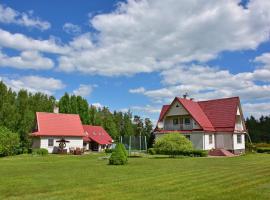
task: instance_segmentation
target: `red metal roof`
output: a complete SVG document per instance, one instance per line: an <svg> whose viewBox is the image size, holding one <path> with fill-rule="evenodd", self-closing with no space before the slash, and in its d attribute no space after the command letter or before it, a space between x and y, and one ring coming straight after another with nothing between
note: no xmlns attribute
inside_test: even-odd
<svg viewBox="0 0 270 200"><path fill-rule="evenodd" d="M110 144L112 143L112 139L108 133L103 129L104 128L100 126L84 125L83 126L83 127L85 131L88 135L88 139L89 137L91 141L92 140L98 143L99 144Z"/></svg>
<svg viewBox="0 0 270 200"><path fill-rule="evenodd" d="M85 136L82 124L79 115L75 114L57 114L53 113L37 112L36 114L36 118L38 127L38 131L31 134L33 136L78 136L82 137Z"/></svg>
<svg viewBox="0 0 270 200"><path fill-rule="evenodd" d="M165 114L168 110L170 107L170 105L163 105L162 108L162 110L161 110L158 122L160 122L163 118Z"/></svg>
<svg viewBox="0 0 270 200"><path fill-rule="evenodd" d="M217 99L213 100L203 101L198 102L198 103L203 110L206 115L213 125L215 127L216 131L226 131L224 132L230 131L228 132L234 131L235 127L237 108L239 106L240 102L239 97L233 97L231 98Z"/></svg>
<svg viewBox="0 0 270 200"><path fill-rule="evenodd" d="M190 114L197 123L201 126L203 130L208 131L215 131L215 130L209 119L208 119L206 115L197 102L190 100L181 98L177 98L177 99L184 107Z"/></svg>
<svg viewBox="0 0 270 200"><path fill-rule="evenodd" d="M204 131L214 131L229 132L233 132L235 127L237 107L240 106L240 102L239 97L225 98L221 99L217 99L205 101L200 101L196 102L192 100L181 98L176 97L173 102L169 105L164 105L162 108L159 119L159 123L163 119L166 114L175 100L181 103L183 106L190 114L197 123L201 126Z"/></svg>

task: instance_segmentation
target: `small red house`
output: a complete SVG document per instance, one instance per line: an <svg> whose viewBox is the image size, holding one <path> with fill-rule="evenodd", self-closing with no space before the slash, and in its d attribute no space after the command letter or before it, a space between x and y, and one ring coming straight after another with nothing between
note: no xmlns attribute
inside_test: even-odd
<svg viewBox="0 0 270 200"><path fill-rule="evenodd" d="M97 151L101 151L107 148L110 148L113 141L113 140L109 134L105 131L103 127L99 126L85 125L83 125L83 128L85 132L86 136L83 138L84 142L84 147L88 150Z"/></svg>

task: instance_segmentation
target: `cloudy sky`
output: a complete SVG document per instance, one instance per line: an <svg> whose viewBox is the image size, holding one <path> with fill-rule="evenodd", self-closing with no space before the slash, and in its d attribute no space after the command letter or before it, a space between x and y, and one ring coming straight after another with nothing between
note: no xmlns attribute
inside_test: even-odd
<svg viewBox="0 0 270 200"><path fill-rule="evenodd" d="M6 1L0 0L0 79L15 90L25 88L32 92L44 92L59 98L65 91L71 94L82 95L92 104L99 106L104 105L117 110L130 110L134 113L156 120L162 104L168 104L176 96L182 96L185 92L197 100L236 96L240 96L244 111L246 116L252 115L270 114L270 1L262 0L162 0L131 0L125 1L109 0L58 0L53 2L32 0L18 1L12 0Z"/></svg>

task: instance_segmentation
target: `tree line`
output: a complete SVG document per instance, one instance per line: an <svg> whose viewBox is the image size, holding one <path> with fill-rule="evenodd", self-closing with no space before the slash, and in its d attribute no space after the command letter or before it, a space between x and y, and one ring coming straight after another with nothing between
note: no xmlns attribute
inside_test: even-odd
<svg viewBox="0 0 270 200"><path fill-rule="evenodd" d="M258 119L257 119L253 116L251 116L246 119L246 125L252 142L255 143L270 143L270 116L262 116Z"/></svg>
<svg viewBox="0 0 270 200"><path fill-rule="evenodd" d="M11 131L17 133L20 139L20 144L22 148L31 148L31 140L30 133L37 128L36 121L36 112L53 112L55 106L59 106L59 113L66 113L79 114L83 124L103 126L106 131L111 135L114 140L118 140L120 136L131 135L145 135L149 141L153 126L153 124L149 118L142 119L140 116L133 116L131 112L119 112L117 111L111 112L108 107L97 108L88 104L87 100L80 96L70 95L66 93L60 98L59 102L57 102L55 97L40 93L31 93L26 90L22 90L15 92L10 88L8 88L1 80L0 85L0 126L5 127Z"/></svg>

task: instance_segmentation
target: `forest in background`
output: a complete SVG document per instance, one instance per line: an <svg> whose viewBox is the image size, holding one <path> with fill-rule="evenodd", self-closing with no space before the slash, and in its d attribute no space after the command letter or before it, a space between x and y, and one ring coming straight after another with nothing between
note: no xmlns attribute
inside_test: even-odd
<svg viewBox="0 0 270 200"><path fill-rule="evenodd" d="M80 96L70 95L66 93L61 97L59 101L56 101L55 97L40 93L31 93L26 90L22 90L15 92L10 88L8 88L1 80L0 85L0 125L19 135L21 149L22 148L26 149L31 147L31 138L29 135L32 131L36 129L36 112L53 112L55 106L59 106L59 113L66 113L79 114L83 124L96 125L103 126L106 131L111 135L113 139L118 140L120 136L133 135L142 135L146 137L150 146L151 146L152 140L151 133L153 128L153 124L149 118L144 119L139 116L133 116L131 112L120 112L116 111L112 112L107 107L97 108L88 104L87 100Z"/></svg>
<svg viewBox="0 0 270 200"><path fill-rule="evenodd" d="M31 144L31 139L29 135L32 131L36 129L36 112L53 112L55 106L59 106L59 113L66 113L79 114L83 124L96 125L103 126L106 131L111 135L113 139L118 140L120 136L126 136L141 135L147 137L148 146L151 147L153 140L153 135L151 135L153 124L149 118L144 119L137 115L133 116L131 112L121 112L117 111L111 112L108 107L99 108L89 105L86 99L80 96L70 95L66 93L61 97L59 101L56 101L55 97L40 93L31 93L25 90L21 90L15 93L11 88L8 88L3 82L0 82L0 125L19 135L21 148L30 148ZM258 119L251 116L246 119L246 125L252 142L257 143L270 143L270 116L262 116Z"/></svg>

